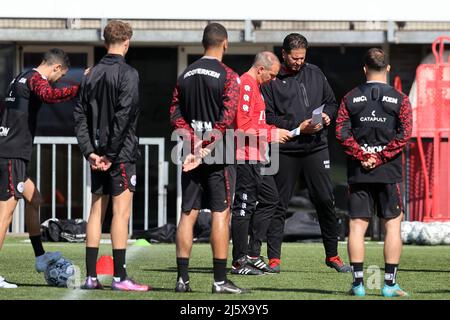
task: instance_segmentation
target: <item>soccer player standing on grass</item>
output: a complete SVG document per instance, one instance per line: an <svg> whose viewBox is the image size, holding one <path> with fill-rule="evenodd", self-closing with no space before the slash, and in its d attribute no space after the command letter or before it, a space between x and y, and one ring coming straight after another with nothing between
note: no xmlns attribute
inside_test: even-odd
<svg viewBox="0 0 450 320"><path fill-rule="evenodd" d="M146 285L142 285L129 278L126 271L126 252L128 236L128 228L133 196L136 186L136 167L135 163L139 156L138 141L136 133L139 111L139 77L137 71L126 63L124 57L128 51L132 34L132 29L130 24L114 20L108 23L104 30L105 44L108 52L90 71L83 79L74 113L76 134L81 151L91 165L92 193L92 204L87 227L86 260L87 275L83 289L104 289L97 278L96 265L100 241L102 224L109 201L112 197L112 207L113 215L111 227L111 236L113 249L114 273L111 289L122 291L147 291L151 288Z"/></svg>
<svg viewBox="0 0 450 320"><path fill-rule="evenodd" d="M387 63L387 56L381 49L371 48L364 57L364 71L366 75L367 82L350 91L343 99L338 112L336 131L336 136L348 156L349 209L350 219L348 250L354 280L350 291L350 295L365 296L365 290L363 282L364 242L364 237L374 210L382 220L386 232L384 243L385 275L385 284L381 292L384 297L407 296L406 292L402 290L396 282L397 272L402 249L402 242L400 232L403 210L401 187L402 179L402 162L401 157L402 151L411 136L412 124L412 111L408 97L387 84L387 77L390 67Z"/></svg>
<svg viewBox="0 0 450 320"><path fill-rule="evenodd" d="M31 179L27 176L27 165L31 158L33 146L33 141L37 124L37 115L42 103L52 104L69 100L75 97L78 91L78 86L70 86L59 89L51 86L67 73L70 66L69 59L63 50L55 48L45 53L41 64L36 68L21 73L11 82L6 95L4 107L0 112L0 234L0 250L3 244L6 233L11 222L19 198L26 200L26 210L25 219L26 225L36 258L35 267L38 272L43 272L49 263L58 260L61 256L61 252L45 252L42 246L40 228L39 207L42 201L40 193ZM4 278L0 276L0 288L17 288L16 284L7 283Z"/></svg>
<svg viewBox="0 0 450 320"><path fill-rule="evenodd" d="M333 92L325 76L317 66L305 62L308 45L306 38L296 32L284 37L282 53L284 62L276 79L262 88L266 104L267 123L289 130L298 129L300 134L281 146L279 157L280 161L279 170L275 177L280 201L271 222L267 237L269 264L273 271L279 272L285 217L297 180L301 177L303 185L307 188L318 215L326 256L325 263L339 272L350 272L350 267L344 264L338 253L338 222L335 211L335 206L332 184L330 174L330 163L327 138L327 127L336 113L337 105ZM323 124L312 124L312 111L322 105L325 106L322 114Z"/></svg>
<svg viewBox="0 0 450 320"><path fill-rule="evenodd" d="M222 143L226 129L231 128L235 118L239 95L239 76L222 62L222 58L228 46L228 37L226 29L219 23L210 23L204 30L202 43L205 50L204 56L186 68L178 79L170 109L170 118L175 130L179 132L184 131L183 135L195 149L186 158L183 165L182 182L182 214L178 225L176 239L176 252L178 273L175 292L191 292L188 269L193 240L193 228L203 203L212 210L211 237L211 243L213 255L213 264L214 282L212 288L212 293L234 293L238 294L246 292L227 279L226 271L229 242L230 207L232 196L231 189L233 185L231 175L232 166L222 163L215 163L211 164L201 163L201 158L210 153L217 144ZM215 136L204 138L212 134ZM214 140L209 145L209 140Z"/></svg>
<svg viewBox="0 0 450 320"><path fill-rule="evenodd" d="M256 55L254 63L250 69L240 77L241 81L241 90L236 119L236 134L238 142L236 153L237 166L236 189L232 212L231 228L232 232L233 252L232 274L247 275L260 275L271 270L260 256L262 242L265 237L273 214L278 203L278 194L276 185L272 175L263 175L261 171L269 160L266 155L269 142L283 143L292 137L287 129L279 129L272 125L266 125L265 104L260 91L260 85L265 84L274 79L280 70L280 63L277 57L271 52L261 52ZM245 141L240 147L239 141Z"/></svg>

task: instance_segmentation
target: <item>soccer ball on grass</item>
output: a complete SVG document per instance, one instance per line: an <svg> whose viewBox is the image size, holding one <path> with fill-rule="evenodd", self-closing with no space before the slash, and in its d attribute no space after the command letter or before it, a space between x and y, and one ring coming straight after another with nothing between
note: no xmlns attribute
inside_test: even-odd
<svg viewBox="0 0 450 320"><path fill-rule="evenodd" d="M49 264L44 274L46 282L51 286L60 287L68 287L68 285L72 280L75 275L75 270L74 266L71 261L66 259L62 257L55 262Z"/></svg>

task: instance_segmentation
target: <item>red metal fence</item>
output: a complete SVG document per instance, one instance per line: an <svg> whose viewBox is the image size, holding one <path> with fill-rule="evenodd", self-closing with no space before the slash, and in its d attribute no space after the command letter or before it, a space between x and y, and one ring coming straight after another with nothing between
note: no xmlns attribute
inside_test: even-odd
<svg viewBox="0 0 450 320"><path fill-rule="evenodd" d="M416 71L417 104L413 111L413 138L410 147L408 172L409 206L410 220L423 221L445 221L450 220L450 189L449 185L450 177L450 146L449 142L450 128L450 61L443 61L444 41L450 41L450 37L442 36L436 39L432 46L433 53L436 60L435 64L420 64Z"/></svg>

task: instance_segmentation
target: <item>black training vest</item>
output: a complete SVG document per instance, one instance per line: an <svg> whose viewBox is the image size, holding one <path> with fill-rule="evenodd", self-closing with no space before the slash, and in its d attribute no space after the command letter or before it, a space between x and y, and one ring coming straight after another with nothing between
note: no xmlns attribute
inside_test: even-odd
<svg viewBox="0 0 450 320"><path fill-rule="evenodd" d="M399 119L400 109L404 98L399 92L389 85L376 82L364 84L358 87L349 94L346 98L346 104L351 123L352 131L353 136L364 151L370 153L374 153L382 151L397 135L399 127ZM348 170L348 179L349 183L394 183L402 181L402 173L401 152L394 159L372 170L368 171L363 168L359 160L349 159Z"/></svg>

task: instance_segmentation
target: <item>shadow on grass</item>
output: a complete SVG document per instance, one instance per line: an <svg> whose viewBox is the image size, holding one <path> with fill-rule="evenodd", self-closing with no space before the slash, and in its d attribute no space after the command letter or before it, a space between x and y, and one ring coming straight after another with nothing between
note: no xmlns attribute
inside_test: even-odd
<svg viewBox="0 0 450 320"><path fill-rule="evenodd" d="M414 293L423 294L450 294L450 290L435 290L433 291L418 291Z"/></svg>
<svg viewBox="0 0 450 320"><path fill-rule="evenodd" d="M404 269L400 268L399 271L400 272L416 272L433 273L450 273L450 269L444 270L439 270L421 269Z"/></svg>
<svg viewBox="0 0 450 320"><path fill-rule="evenodd" d="M28 283L24 284L18 283L15 282L15 283L19 288L22 287L46 287L54 289L68 289L66 288L60 287L56 287L50 286L46 284L32 284Z"/></svg>
<svg viewBox="0 0 450 320"><path fill-rule="evenodd" d="M148 291L151 292L167 292L174 293L174 288L158 288L152 287L152 290Z"/></svg>
<svg viewBox="0 0 450 320"><path fill-rule="evenodd" d="M446 270L440 270L422 269L403 269L401 268L397 271L402 272L410 272L414 273L416 272L433 273L450 273L450 269ZM384 268L380 268L381 271L385 271L385 269Z"/></svg>
<svg viewBox="0 0 450 320"><path fill-rule="evenodd" d="M170 268L160 269L152 269L148 268L142 269L142 271L149 272L158 272L175 273L177 272L177 268L175 267L168 267ZM208 268L197 268L193 267L195 268L189 268L189 273L212 273L212 267Z"/></svg>
<svg viewBox="0 0 450 320"><path fill-rule="evenodd" d="M211 273L213 272L213 268L212 266L210 267L195 267L189 268L189 273ZM169 273L177 272L177 268L175 267L167 267L169 268L161 269L145 268L141 271L148 272L165 272ZM307 272L312 272L309 270L284 270L280 273L295 273L302 272L306 273ZM265 274L268 276L275 276L279 274L277 273L273 274ZM320 273L330 273L328 272L317 272ZM230 269L227 269L227 273L229 273Z"/></svg>
<svg viewBox="0 0 450 320"><path fill-rule="evenodd" d="M322 290L318 289L304 288L295 288L297 289L289 288L251 288L251 290L260 291L281 292L285 292L306 293L312 293L323 294L334 295L338 295L342 294L343 295L347 295L347 292L339 291Z"/></svg>
<svg viewBox="0 0 450 320"><path fill-rule="evenodd" d="M23 284L17 283L18 288L25 287L47 287L53 289L67 290L69 288L59 287L54 287L43 284ZM154 287L150 285L153 288L148 292L173 292L174 290L170 288L162 288ZM100 292L111 291L111 288L110 286L104 286L104 290L89 290L87 291L98 293L96 292L102 293ZM85 291L85 290L78 288L75 290L80 290ZM113 292L119 292L117 291L112 291Z"/></svg>

